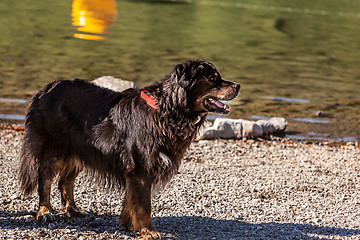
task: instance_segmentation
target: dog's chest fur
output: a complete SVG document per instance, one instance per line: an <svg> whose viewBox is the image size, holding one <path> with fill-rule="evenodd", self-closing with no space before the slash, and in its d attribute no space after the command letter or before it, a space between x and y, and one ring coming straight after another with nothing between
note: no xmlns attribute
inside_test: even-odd
<svg viewBox="0 0 360 240"><path fill-rule="evenodd" d="M197 118L193 120L183 120L171 117L158 122L156 122L162 125L159 129L167 129L160 132L158 150L158 158L159 164L164 171L163 174L169 177L177 173L187 149L203 124L205 117L201 118Z"/></svg>

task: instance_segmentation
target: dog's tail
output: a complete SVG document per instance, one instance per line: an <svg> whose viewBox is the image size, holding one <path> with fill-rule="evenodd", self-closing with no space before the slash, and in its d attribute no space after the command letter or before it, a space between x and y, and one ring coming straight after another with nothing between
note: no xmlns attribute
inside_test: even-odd
<svg viewBox="0 0 360 240"><path fill-rule="evenodd" d="M32 149L29 143L27 135L25 135L25 136L21 152L20 161L20 165L18 175L20 183L20 187L24 194L26 196L30 195L35 189L37 187L38 173L38 168L39 166L33 153L31 149Z"/></svg>
<svg viewBox="0 0 360 240"><path fill-rule="evenodd" d="M20 183L20 187L23 192L25 196L29 195L36 189L38 180L38 169L40 164L42 154L44 153L44 149L46 145L46 140L42 136L46 135L42 127L42 123L40 122L43 117L41 115L41 109L38 109L40 104L41 98L43 97L59 84L62 82L58 80L44 86L40 91L33 96L28 107L26 118L25 127L25 133L22 146L20 160L20 166L18 172L18 178Z"/></svg>
<svg viewBox="0 0 360 240"><path fill-rule="evenodd" d="M38 171L41 154L43 154L46 141L41 137L45 135L43 132L44 130L40 127L43 125L39 122L41 118L42 120L41 111L38 107L40 104L39 102L43 96L44 96L49 92L62 81L58 80L49 84L45 86L36 94L32 98L28 107L28 111L26 116L25 129L25 133L22 146L20 160L20 166L18 172L18 178L20 183L20 187L26 197L29 195L36 189L38 181ZM37 124L34 125L35 121Z"/></svg>

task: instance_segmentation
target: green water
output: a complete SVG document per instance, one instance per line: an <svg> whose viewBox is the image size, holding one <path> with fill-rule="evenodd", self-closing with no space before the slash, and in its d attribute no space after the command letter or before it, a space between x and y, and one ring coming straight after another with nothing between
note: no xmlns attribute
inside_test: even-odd
<svg viewBox="0 0 360 240"><path fill-rule="evenodd" d="M106 41L91 41L74 38L73 34L77 32L76 27L71 24L72 1L68 0L57 1L1 0L0 5L0 98L28 98L45 84L56 79L86 78L91 80L99 76L110 75L133 81L141 87L158 80L171 70L174 65L188 59L206 59L212 61L227 80L239 82L242 86L241 96L232 102L232 117L251 119L252 115L285 117L289 122L288 130L307 137L308 132L315 132L330 138L339 138L349 136L360 139L360 60L360 4L358 0L306 0L202 1L155 1L147 0L117 1L118 20L105 33ZM0 102L0 113L17 114L24 112L24 105ZM296 118L314 118L314 110L323 112L321 119L327 120L330 124L307 123L292 120ZM268 96L304 99L310 102L272 101Z"/></svg>

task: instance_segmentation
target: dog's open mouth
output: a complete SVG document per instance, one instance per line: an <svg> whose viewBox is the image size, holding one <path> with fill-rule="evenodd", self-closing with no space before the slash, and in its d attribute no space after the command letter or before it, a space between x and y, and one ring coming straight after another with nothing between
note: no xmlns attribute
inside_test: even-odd
<svg viewBox="0 0 360 240"><path fill-rule="evenodd" d="M203 104L206 110L207 110L210 112L225 114L229 114L230 108L230 107L222 102L217 98L213 97L207 97L206 99L205 97Z"/></svg>

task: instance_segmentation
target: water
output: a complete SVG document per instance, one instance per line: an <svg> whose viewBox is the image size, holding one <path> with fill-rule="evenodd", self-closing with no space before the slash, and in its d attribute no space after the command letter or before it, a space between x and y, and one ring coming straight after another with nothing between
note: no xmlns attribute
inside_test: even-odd
<svg viewBox="0 0 360 240"><path fill-rule="evenodd" d="M23 99L16 99L4 98L0 98L0 102L4 102L17 103L27 103L28 101L29 100Z"/></svg>
<svg viewBox="0 0 360 240"><path fill-rule="evenodd" d="M24 121L25 119L25 115L21 115L9 114L0 114L0 119L7 120L19 120Z"/></svg>
<svg viewBox="0 0 360 240"><path fill-rule="evenodd" d="M268 96L264 96L263 99L265 99L277 101L293 102L302 103L308 103L311 101L304 99L291 98L281 97L276 97Z"/></svg>
<svg viewBox="0 0 360 240"><path fill-rule="evenodd" d="M294 121L297 121L309 123L317 123L326 124L331 123L327 120L318 119L312 118L293 118Z"/></svg>
<svg viewBox="0 0 360 240"><path fill-rule="evenodd" d="M338 139L345 137L354 137L359 141L360 105L360 71L358 60L360 53L360 5L358 0L315 0L311 1L295 0L291 1L279 0L233 0L219 1L188 0L184 1L170 0L133 0L129 1L99 0L86 0L40 1L35 4L29 0L2 0L0 4L0 30L2 34L0 41L0 98L27 99L48 82L58 79L86 78L91 79L105 75L111 75L133 81L141 87L158 80L170 71L174 65L188 59L208 59L215 64L225 79L242 83L241 96L230 103L232 112L229 117L251 119L252 115L271 117L276 116L285 117L289 122L288 130L305 137L311 132L329 134L329 138ZM24 114L25 104L0 101L0 114ZM295 121L295 118L312 119L315 111L320 111L324 114L318 119L330 122L326 124Z"/></svg>

